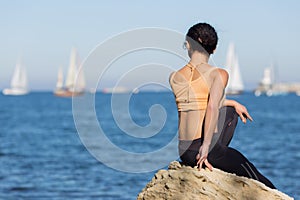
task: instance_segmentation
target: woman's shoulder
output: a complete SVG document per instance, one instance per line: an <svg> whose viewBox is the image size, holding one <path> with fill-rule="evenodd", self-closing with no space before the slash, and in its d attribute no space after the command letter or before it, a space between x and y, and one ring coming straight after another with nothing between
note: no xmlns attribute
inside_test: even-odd
<svg viewBox="0 0 300 200"><path fill-rule="evenodd" d="M171 72L169 76L169 81L175 80L176 81L186 81L186 79L184 75L186 69L186 65L184 66L178 70L176 71Z"/></svg>
<svg viewBox="0 0 300 200"><path fill-rule="evenodd" d="M220 76L224 78L228 78L229 74L228 73L225 69L217 67L212 67L211 70L211 75L215 77L216 76Z"/></svg>
<svg viewBox="0 0 300 200"><path fill-rule="evenodd" d="M211 74L211 78L214 80L218 79L221 80L222 80L222 81L226 87L229 77L229 76L228 72L224 69L216 67L215 68L212 72Z"/></svg>

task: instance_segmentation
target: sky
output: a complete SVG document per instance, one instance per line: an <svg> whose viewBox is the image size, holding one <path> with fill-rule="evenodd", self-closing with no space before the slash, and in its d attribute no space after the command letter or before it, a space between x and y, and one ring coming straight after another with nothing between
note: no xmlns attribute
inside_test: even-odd
<svg viewBox="0 0 300 200"><path fill-rule="evenodd" d="M281 82L300 82L300 63L299 59L300 31L300 1L295 0L279 1L269 0L261 1L257 0L249 1L219 1L215 0L207 1L196 0L184 1L147 1L139 0L126 1L118 0L103 1L89 0L85 1L81 0L47 1L29 0L25 1L17 0L0 0L0 89L8 87L16 64L20 60L26 68L30 90L53 90L56 83L58 67L62 67L66 73L68 67L71 48L76 47L82 61L86 58L94 48L108 39L118 34L134 29L146 27L157 27L176 31L185 34L190 26L199 22L206 22L214 26L220 38L216 53L212 57L217 66L225 66L226 52L230 42L234 42L242 76L246 89L253 89L258 83L262 77L264 68L274 64L277 78ZM116 78L108 75L107 80ZM145 76L155 76L155 74L145 74ZM182 63L178 63L178 70Z"/></svg>

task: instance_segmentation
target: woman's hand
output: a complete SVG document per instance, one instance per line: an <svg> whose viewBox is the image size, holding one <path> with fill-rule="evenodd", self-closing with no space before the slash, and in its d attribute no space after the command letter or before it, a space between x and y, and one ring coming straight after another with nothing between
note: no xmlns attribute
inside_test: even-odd
<svg viewBox="0 0 300 200"><path fill-rule="evenodd" d="M246 123L247 119L251 120L249 121L253 121L253 120L249 113L248 112L246 107L241 104L237 102L236 101L234 106L235 110L241 119L243 123Z"/></svg>
<svg viewBox="0 0 300 200"><path fill-rule="evenodd" d="M200 171L204 162L207 168L208 167L211 172L212 170L212 165L208 162L207 157L208 157L209 145L202 144L199 150L199 152L196 157L197 161L197 166Z"/></svg>

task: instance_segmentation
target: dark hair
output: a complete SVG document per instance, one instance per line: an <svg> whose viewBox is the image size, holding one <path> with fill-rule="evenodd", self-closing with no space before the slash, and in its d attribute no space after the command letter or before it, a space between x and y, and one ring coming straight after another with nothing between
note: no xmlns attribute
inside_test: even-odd
<svg viewBox="0 0 300 200"><path fill-rule="evenodd" d="M206 23L198 23L191 27L186 35L186 39L189 43L192 50L201 52L205 52L211 55L216 48L218 40L218 37L216 32L214 28L210 25Z"/></svg>

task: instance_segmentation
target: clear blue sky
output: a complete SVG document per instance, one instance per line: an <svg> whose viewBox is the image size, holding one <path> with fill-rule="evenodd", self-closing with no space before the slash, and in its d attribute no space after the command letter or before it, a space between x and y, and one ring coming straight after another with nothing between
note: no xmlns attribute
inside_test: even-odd
<svg viewBox="0 0 300 200"><path fill-rule="evenodd" d="M175 30L185 34L188 28L195 23L204 21L214 25L219 35L220 41L216 54L212 57L217 65L224 65L226 52L229 42L234 42L238 53L243 78L247 88L253 88L261 78L263 68L267 67L272 63L276 64L279 77L281 81L294 82L300 82L300 37L300 1L295 0L279 1L268 0L264 1L255 0L251 1L202 1L198 0L182 1L141 1L121 1L112 0L108 1L58 0L47 1L19 0L0 0L0 89L8 87L17 60L20 56L26 67L29 79L30 88L38 90L52 90L55 85L58 67L63 65L65 72L68 65L71 46L77 47L81 58L85 58L91 50L106 39L121 32L139 27L161 27Z"/></svg>

